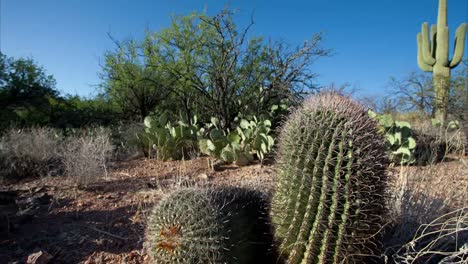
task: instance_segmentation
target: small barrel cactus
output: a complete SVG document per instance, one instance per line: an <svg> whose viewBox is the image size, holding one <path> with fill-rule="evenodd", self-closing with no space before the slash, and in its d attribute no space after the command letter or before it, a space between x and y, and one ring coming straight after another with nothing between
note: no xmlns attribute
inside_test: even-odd
<svg viewBox="0 0 468 264"><path fill-rule="evenodd" d="M377 130L377 124L368 115L361 105L334 92L325 92L306 100L303 105L294 112L284 125L279 140L278 185L272 200L272 221L275 228L275 235L279 245L279 250L286 263L364 263L363 256L378 254L378 231L382 228L383 217L386 212L386 192L387 182L385 170L387 162L383 137Z"/></svg>
<svg viewBox="0 0 468 264"><path fill-rule="evenodd" d="M168 196L157 205L149 217L146 238L145 247L153 263L246 263L271 263L274 258L272 247L273 236L270 227L268 212L268 204L264 195L257 191L232 187L213 189L190 188L180 190Z"/></svg>

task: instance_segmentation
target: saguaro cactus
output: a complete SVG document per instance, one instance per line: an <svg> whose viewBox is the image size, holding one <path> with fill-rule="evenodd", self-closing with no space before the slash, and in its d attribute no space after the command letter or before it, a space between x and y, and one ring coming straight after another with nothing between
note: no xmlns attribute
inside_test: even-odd
<svg viewBox="0 0 468 264"><path fill-rule="evenodd" d="M450 71L460 63L463 57L467 24L463 23L459 26L456 32L455 46L452 60L449 60L449 30L447 24L447 0L440 0L439 2L437 26L432 24L429 37L429 27L428 23L423 23L421 32L417 34L418 52L417 58L419 67L424 71L433 72L433 83L435 98L435 117L441 121L445 121L447 113L447 107L450 85Z"/></svg>
<svg viewBox="0 0 468 264"><path fill-rule="evenodd" d="M317 263L367 263L362 258L367 255L379 255L378 236L386 210L386 159L383 136L377 131L377 125L359 104L334 93L324 93L305 101L302 107L296 110L284 125L279 140L278 185L272 200L272 219L275 229L275 236L280 244L279 251L287 264L298 263L308 264Z"/></svg>

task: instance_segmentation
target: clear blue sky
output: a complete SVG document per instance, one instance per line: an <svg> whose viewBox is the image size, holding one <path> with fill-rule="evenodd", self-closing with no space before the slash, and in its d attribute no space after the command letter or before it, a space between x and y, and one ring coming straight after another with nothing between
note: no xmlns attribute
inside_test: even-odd
<svg viewBox="0 0 468 264"><path fill-rule="evenodd" d="M247 23L253 12L255 23L251 33L275 40L282 39L294 45L298 45L312 36L314 32L323 32L325 36L324 46L333 49L335 53L333 57L319 60L312 66L312 70L321 75L317 80L320 85L327 85L333 82L338 85L348 82L353 86L361 89L360 94L375 95L383 93L390 76L402 77L410 72L419 70L416 63L416 35L424 21L432 23L436 22L438 0L361 0L357 1L343 0L259 0L222 1L218 0L42 0L0 0L0 50L9 56L20 57L32 57L54 75L57 81L57 88L64 93L87 95L95 94L95 87L100 81L98 74L103 53L115 47L106 35L109 31L116 39L142 38L145 28L156 30L169 26L171 14L187 14L191 11L206 11L210 14L214 14L227 5L240 11L236 19L242 24ZM452 43L455 29L461 22L468 22L468 0L449 0L449 25Z"/></svg>

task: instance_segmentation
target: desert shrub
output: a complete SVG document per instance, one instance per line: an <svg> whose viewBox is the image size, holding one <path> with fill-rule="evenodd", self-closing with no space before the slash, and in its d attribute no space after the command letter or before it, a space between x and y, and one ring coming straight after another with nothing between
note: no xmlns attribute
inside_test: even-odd
<svg viewBox="0 0 468 264"><path fill-rule="evenodd" d="M445 157L447 149L446 150L446 145L438 134L433 131L425 129L414 129L412 133L417 142L416 147L414 150L414 154L415 164L420 165L426 165L441 161Z"/></svg>
<svg viewBox="0 0 468 264"><path fill-rule="evenodd" d="M464 134L463 129L458 120L453 120L449 122L444 123L437 119L431 119L429 128L432 132L432 133L437 135L443 141L447 148L447 153L464 155L467 144L468 143ZM427 123L426 121L425 126L428 127Z"/></svg>
<svg viewBox="0 0 468 264"><path fill-rule="evenodd" d="M107 175L106 163L112 156L113 147L111 141L111 134L109 129L98 127L85 129L65 139L61 152L61 156L64 167L64 173L69 179L73 183L80 185L85 185L97 180Z"/></svg>
<svg viewBox="0 0 468 264"><path fill-rule="evenodd" d="M466 228L468 224L466 216L468 201L466 194L467 187L466 180L466 165L461 161L448 161L440 163L431 163L426 166L403 166L390 170L393 179L391 189L392 199L390 203L392 220L386 228L385 244L386 254L391 263L439 263L444 256L455 255L455 251L460 250L463 245L461 237L466 236ZM454 221L448 219L458 216L458 230ZM458 208L463 210L453 213ZM441 263L453 263L449 261Z"/></svg>
<svg viewBox="0 0 468 264"><path fill-rule="evenodd" d="M448 154L452 154L465 155L468 144L464 131L459 126L458 121L452 121L444 124L437 120L420 117L419 120L414 119L414 116L409 114L378 114L370 110L368 114L379 122L381 128L381 132L385 134L388 153L392 162L397 165L403 164L426 165L441 161ZM403 120L412 120L411 123Z"/></svg>
<svg viewBox="0 0 468 264"><path fill-rule="evenodd" d="M106 174L106 162L112 158L113 150L111 139L111 133L109 129L99 127L76 130L69 130L64 133L61 131L45 127L36 127L38 128L18 129L11 129L4 133L0 140L0 178L20 179L28 177L49 176L68 176L74 183L84 184L88 183Z"/></svg>
<svg viewBox="0 0 468 264"><path fill-rule="evenodd" d="M117 160L123 160L137 156L142 155L143 151L147 147L143 147L138 140L136 136L144 133L144 125L140 123L134 122L121 122L117 124L110 127L111 131L111 140L114 147L114 158Z"/></svg>
<svg viewBox="0 0 468 264"><path fill-rule="evenodd" d="M38 128L16 129L11 129L6 131L2 136L0 140L0 178L13 178L18 179L28 177L41 176L56 175L62 172L60 148L63 138L60 132L54 129L37 127Z"/></svg>
<svg viewBox="0 0 468 264"><path fill-rule="evenodd" d="M427 120L420 122L413 128L412 133L416 140L417 144L414 154L417 165L425 165L441 161L448 154L465 155L468 143L462 130L458 127L458 122L454 121L450 122L445 126L433 118L431 121Z"/></svg>
<svg viewBox="0 0 468 264"><path fill-rule="evenodd" d="M250 144L245 144L245 143L238 131L221 130L218 118L211 118L211 123L205 125L207 132L202 135L202 139L199 140L199 148L202 153L216 159L229 163L235 162L239 165L246 165L254 158L250 152L251 149Z"/></svg>
<svg viewBox="0 0 468 264"><path fill-rule="evenodd" d="M394 254L394 260L399 263L466 263L468 260L468 206L443 215L427 224L421 225L416 232L412 240L407 243Z"/></svg>

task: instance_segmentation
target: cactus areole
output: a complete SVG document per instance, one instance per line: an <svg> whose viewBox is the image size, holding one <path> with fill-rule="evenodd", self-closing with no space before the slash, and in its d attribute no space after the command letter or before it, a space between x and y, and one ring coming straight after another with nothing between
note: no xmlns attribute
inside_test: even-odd
<svg viewBox="0 0 468 264"><path fill-rule="evenodd" d="M272 218L281 256L287 264L342 263L367 263L369 256L378 256L380 250L378 234L385 220L386 206L386 175L385 170L387 162L383 137L377 130L377 124L359 104L335 93L327 92L310 98L290 116L284 125L279 138L278 161L278 185L272 200Z"/></svg>
<svg viewBox="0 0 468 264"><path fill-rule="evenodd" d="M433 73L433 83L435 98L434 102L435 118L445 122L447 114L447 108L450 85L450 71L460 63L463 57L467 27L466 23L461 24L456 31L455 36L455 46L452 60L449 59L449 30L447 24L447 0L440 0L439 3L437 24L431 26L430 33L428 23L423 23L421 32L417 34L418 52L417 58L419 67L424 71Z"/></svg>

